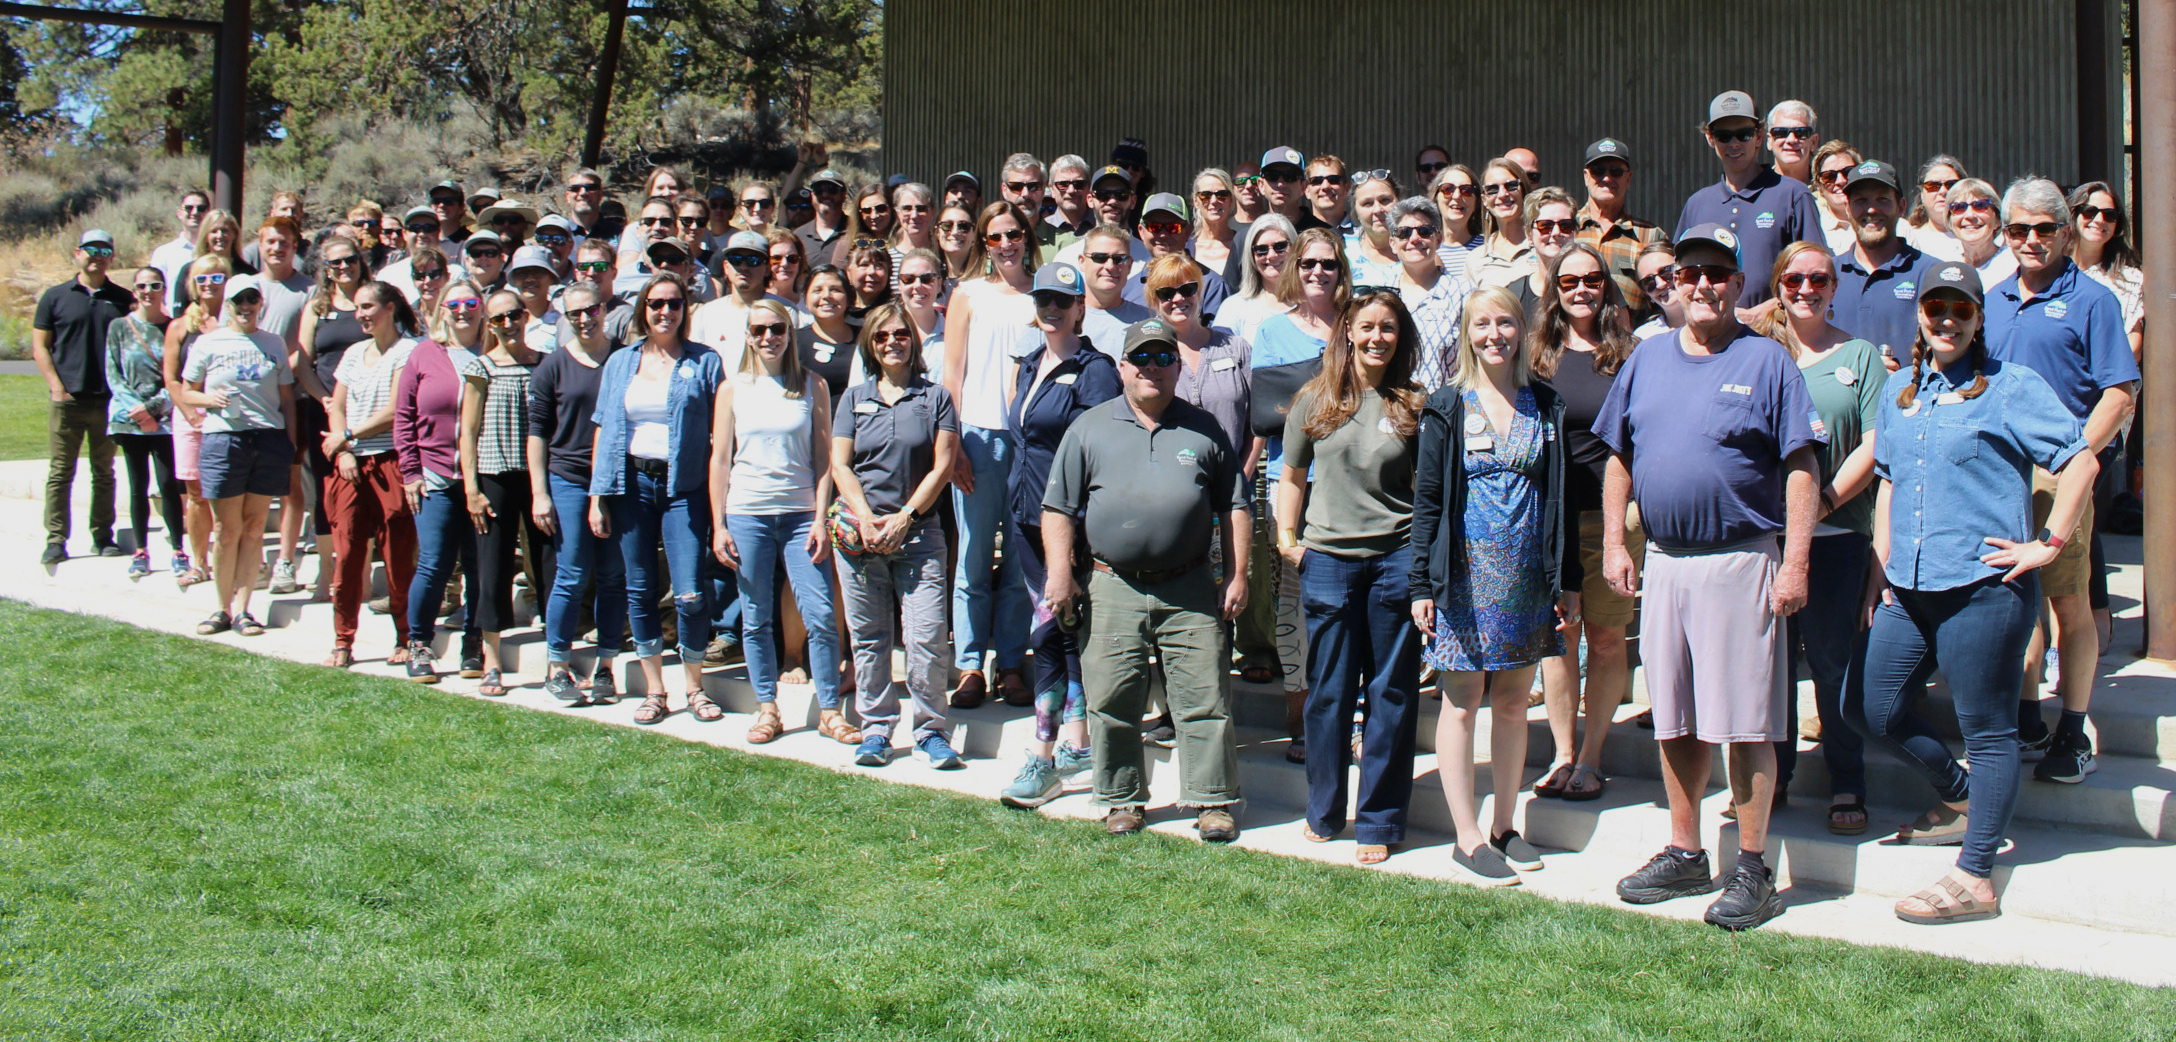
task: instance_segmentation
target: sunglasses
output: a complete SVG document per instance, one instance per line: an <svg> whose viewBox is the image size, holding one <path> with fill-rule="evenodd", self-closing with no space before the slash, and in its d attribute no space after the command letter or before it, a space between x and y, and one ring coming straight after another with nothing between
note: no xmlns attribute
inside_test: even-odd
<svg viewBox="0 0 2176 1042"><path fill-rule="evenodd" d="M902 204L895 208L899 214L921 214L929 212L931 208L925 204Z"/></svg>
<svg viewBox="0 0 2176 1042"><path fill-rule="evenodd" d="M1638 280L1640 287L1651 295L1666 295L1667 291L1674 281L1674 267L1665 267L1654 274Z"/></svg>
<svg viewBox="0 0 2176 1042"><path fill-rule="evenodd" d="M495 326L511 326L522 322L526 317L526 312L523 308L495 315L489 316L489 321Z"/></svg>
<svg viewBox="0 0 2176 1042"><path fill-rule="evenodd" d="M198 285L223 285L228 276L223 273L214 273L198 274L193 276L194 282Z"/></svg>
<svg viewBox="0 0 2176 1042"><path fill-rule="evenodd" d="M2036 235L2043 242L2051 241L2064 230L2062 225L2050 222L2033 224L2012 223L2006 226L2004 230L2006 235L2011 241L2021 243L2027 241L2028 237Z"/></svg>
<svg viewBox="0 0 2176 1042"><path fill-rule="evenodd" d="M1415 170L1424 178L1431 178L1435 174L1446 168L1451 164L1445 162L1419 164Z"/></svg>
<svg viewBox="0 0 2176 1042"><path fill-rule="evenodd" d="M1960 215L1973 211L1984 213L1992 213L1995 209L1995 202L1985 198L1947 203L1948 212L1954 215Z"/></svg>
<svg viewBox="0 0 2176 1042"><path fill-rule="evenodd" d="M1232 178L1233 182L1237 187L1244 188L1252 186L1257 181L1261 180L1261 175L1257 174L1251 175L1237 175Z"/></svg>
<svg viewBox="0 0 2176 1042"><path fill-rule="evenodd" d="M733 252L725 255L725 262L729 265L736 268L752 268L765 264L769 259L766 255L746 252Z"/></svg>
<svg viewBox="0 0 2176 1042"><path fill-rule="evenodd" d="M879 204L874 206L859 207L858 212L865 217L889 214L893 208L888 204Z"/></svg>
<svg viewBox="0 0 2176 1042"><path fill-rule="evenodd" d="M603 304L593 304L579 308L569 308L564 310L563 314L570 319L577 318L597 318L603 314Z"/></svg>
<svg viewBox="0 0 2176 1042"><path fill-rule="evenodd" d="M104 258L114 256L114 248L110 246L98 245L87 245L79 248L88 256Z"/></svg>
<svg viewBox="0 0 2176 1042"><path fill-rule="evenodd" d="M898 277L898 281L903 285L921 285L926 284L933 285L937 283L939 276L932 272L917 274L903 274Z"/></svg>
<svg viewBox="0 0 2176 1042"><path fill-rule="evenodd" d="M1140 369L1159 368L1170 367L1178 362L1178 353L1169 349L1135 351L1126 354L1125 358L1128 363Z"/></svg>
<svg viewBox="0 0 2176 1042"><path fill-rule="evenodd" d="M1600 272L1582 274L1561 274L1556 277L1556 286L1560 291L1568 292L1581 286L1592 289L1602 289L1608 281L1608 276Z"/></svg>
<svg viewBox="0 0 2176 1042"><path fill-rule="evenodd" d="M442 302L442 306L447 310L458 313L465 313L478 310L483 307L483 301L477 297L464 297L455 299L449 299Z"/></svg>
<svg viewBox="0 0 2176 1042"><path fill-rule="evenodd" d="M681 310L686 304L681 298L674 297L672 298L651 298L643 302L645 306L650 311L658 311Z"/></svg>
<svg viewBox="0 0 2176 1042"><path fill-rule="evenodd" d="M750 323L746 330L751 337L775 337L785 335L788 330L787 324L775 322L771 323Z"/></svg>
<svg viewBox="0 0 2176 1042"><path fill-rule="evenodd" d="M1791 126L1789 127L1771 127L1769 131L1770 136L1775 139L1795 138L1801 140L1807 140L1815 136L1816 132L1811 126Z"/></svg>
<svg viewBox="0 0 2176 1042"><path fill-rule="evenodd" d="M1199 191L1195 193L1198 200L1206 201L1222 201L1227 202L1231 200L1233 196L1230 190L1220 190Z"/></svg>
<svg viewBox="0 0 2176 1042"><path fill-rule="evenodd" d="M2104 219L2112 223L2120 223L2122 214L2120 210L2110 207L2106 208L2087 205L2078 206L2074 211L2079 220L2086 221ZM1974 202L1985 203L1991 210L1992 204L1983 200ZM1955 208L1956 204L1952 204L1952 213L1957 212Z"/></svg>
<svg viewBox="0 0 2176 1042"><path fill-rule="evenodd" d="M1306 183L1311 187L1316 187L1338 183L1347 179L1343 175L1333 174L1324 174L1320 175L1313 175L1306 178Z"/></svg>
<svg viewBox="0 0 2176 1042"><path fill-rule="evenodd" d="M535 235L534 239L539 244L549 246L565 245L571 241L570 237L564 234L553 232L542 232Z"/></svg>
<svg viewBox="0 0 2176 1042"><path fill-rule="evenodd" d="M227 299L227 303L238 308L253 308L262 304L262 296L253 290L246 290L240 294Z"/></svg>
<svg viewBox="0 0 2176 1042"><path fill-rule="evenodd" d="M1398 226L1392 233L1397 239L1402 240L1417 237L1428 238L1436 236L1440 230L1433 225L1421 224L1423 225Z"/></svg>
<svg viewBox="0 0 2176 1042"><path fill-rule="evenodd" d="M752 198L740 200L740 205L744 208L752 210L769 208L775 206L775 200L771 198Z"/></svg>
<svg viewBox="0 0 2176 1042"><path fill-rule="evenodd" d="M1080 191L1089 188L1089 182L1085 179L1065 179L1050 182L1052 188L1063 191Z"/></svg>
<svg viewBox="0 0 2176 1042"><path fill-rule="evenodd" d="M1157 221L1151 222L1143 221L1143 228L1151 235L1161 236L1182 234L1186 227L1182 222L1174 221Z"/></svg>
<svg viewBox="0 0 2176 1042"><path fill-rule="evenodd" d="M1133 194L1130 189L1108 189L1092 192L1093 197L1097 200L1104 202L1117 202L1132 198Z"/></svg>
<svg viewBox="0 0 2176 1042"><path fill-rule="evenodd" d="M1045 183L1041 181L1006 181L1002 183L1005 190L1018 194L1022 194L1041 189Z"/></svg>
<svg viewBox="0 0 2176 1042"><path fill-rule="evenodd" d="M637 224L645 227L668 226L674 223L674 218L669 217L640 217Z"/></svg>
<svg viewBox="0 0 2176 1042"><path fill-rule="evenodd" d="M939 222L937 226L941 231L954 234L971 231L973 227L972 222L961 220Z"/></svg>
<svg viewBox="0 0 2176 1042"><path fill-rule="evenodd" d="M1826 289L1835 284L1835 277L1825 273L1787 273L1778 280L1781 286L1794 291L1809 286L1816 291Z"/></svg>
<svg viewBox="0 0 2176 1042"><path fill-rule="evenodd" d="M1544 234L1554 234L1559 233L1567 235L1574 234L1577 230L1577 220L1572 218L1564 219L1538 219L1533 222L1533 228L1536 232Z"/></svg>
<svg viewBox="0 0 2176 1042"><path fill-rule="evenodd" d="M1487 196L1508 195L1519 193L1523 191L1523 182L1515 181L1487 184L1483 186L1482 193Z"/></svg>
<svg viewBox="0 0 2176 1042"><path fill-rule="evenodd" d="M1950 179L1948 180L1928 180L1920 182L1922 190L1929 193L1945 193L1951 188L1958 184L1960 179Z"/></svg>
<svg viewBox="0 0 2176 1042"><path fill-rule="evenodd" d="M573 193L588 193L601 191L601 185L597 183L584 182L580 183L568 183L566 191Z"/></svg>
<svg viewBox="0 0 2176 1042"><path fill-rule="evenodd" d="M1858 164L1853 164L1838 168L1819 172L1817 177L1822 184L1841 184L1847 180L1851 171Z"/></svg>
<svg viewBox="0 0 2176 1042"><path fill-rule="evenodd" d="M1288 252L1290 245L1289 240L1263 243L1259 242L1252 246L1251 251L1252 255L1257 258L1272 256L1281 256Z"/></svg>
<svg viewBox="0 0 2176 1042"><path fill-rule="evenodd" d="M463 200L457 196L434 196L430 197L430 205L434 207L459 207L463 205Z"/></svg>
<svg viewBox="0 0 2176 1042"><path fill-rule="evenodd" d="M429 281L445 277L447 273L444 268L437 269L412 269L412 277L418 281Z"/></svg>
<svg viewBox="0 0 2176 1042"><path fill-rule="evenodd" d="M1922 315L1930 322L1938 322L1946 318L1953 318L1960 322L1969 322L1979 315L1979 305L1969 300L1937 300L1931 299L1920 302L1919 309Z"/></svg>
<svg viewBox="0 0 2176 1042"><path fill-rule="evenodd" d="M1753 141L1759 132L1757 127L1747 127L1734 131L1720 131L1710 130L1711 137L1718 143L1739 143Z"/></svg>
<svg viewBox="0 0 2176 1042"><path fill-rule="evenodd" d="M1704 280L1714 286L1722 286L1738 273L1736 269L1721 265L1680 265L1674 267L1674 277L1679 286L1694 287Z"/></svg>
<svg viewBox="0 0 2176 1042"><path fill-rule="evenodd" d="M682 215L677 218L677 223L684 227L701 227L707 222L705 217L693 215Z"/></svg>
<svg viewBox="0 0 2176 1042"><path fill-rule="evenodd" d="M589 261L587 262L577 262L574 266L576 271L597 274L601 274L611 269L614 265L609 261Z"/></svg>
<svg viewBox="0 0 2176 1042"><path fill-rule="evenodd" d="M208 207L202 204L184 204L179 207L181 211L188 214L200 214L206 211Z"/></svg>
<svg viewBox="0 0 2176 1042"><path fill-rule="evenodd" d="M502 214L494 217L491 223L495 226L513 226L526 224L527 220L517 214Z"/></svg>
<svg viewBox="0 0 2176 1042"><path fill-rule="evenodd" d="M165 284L158 282L151 282L138 284L134 287L135 291L140 293L147 292L159 292L165 290Z"/></svg>
<svg viewBox="0 0 2176 1042"><path fill-rule="evenodd" d="M1031 294L1031 300L1034 307L1038 310L1062 310L1070 307L1078 298L1062 293L1046 291Z"/></svg>
<svg viewBox="0 0 2176 1042"><path fill-rule="evenodd" d="M1356 187L1364 185L1373 181L1388 183L1391 177L1390 171L1385 168L1354 172L1350 178L1351 183Z"/></svg>
<svg viewBox="0 0 2176 1042"><path fill-rule="evenodd" d="M782 267L800 264L800 258L793 254L770 257L770 262L773 267Z"/></svg>
<svg viewBox="0 0 2176 1042"><path fill-rule="evenodd" d="M915 338L903 329L880 330L871 334L869 339L872 346L894 343L903 344L911 344Z"/></svg>
<svg viewBox="0 0 2176 1042"><path fill-rule="evenodd" d="M1083 260L1096 265L1106 265L1122 259L1130 260L1130 253L1124 252L1084 252L1080 255Z"/></svg>
<svg viewBox="0 0 2176 1042"><path fill-rule="evenodd" d="M1437 188L1436 192L1439 196L1446 195L1452 195L1470 198L1477 198L1479 193L1477 186L1469 183L1447 183Z"/></svg>
<svg viewBox="0 0 2176 1042"><path fill-rule="evenodd" d="M421 235L435 235L439 230L440 226L435 223L419 223L406 225L406 230L411 233Z"/></svg>
<svg viewBox="0 0 2176 1042"><path fill-rule="evenodd" d="M1158 288L1154 292L1156 300L1161 303L1180 298L1195 298L1200 291L1200 281L1193 281L1178 286Z"/></svg>
<svg viewBox="0 0 2176 1042"><path fill-rule="evenodd" d="M474 259L498 259L504 256L503 251L496 247L485 246L472 248L467 251L467 255Z"/></svg>
<svg viewBox="0 0 2176 1042"><path fill-rule="evenodd" d="M1301 271L1334 271L1338 269L1339 263L1336 259L1314 258L1307 258L1300 260L1298 265Z"/></svg>
<svg viewBox="0 0 2176 1042"><path fill-rule="evenodd" d="M1283 184L1290 184L1302 180L1302 174L1295 170L1280 170L1273 172L1265 172L1260 175L1261 179L1272 183Z"/></svg>
<svg viewBox="0 0 2176 1042"><path fill-rule="evenodd" d="M1605 162L1595 164L1586 168L1588 173L1596 180L1613 180L1622 178L1630 174L1630 169L1628 165L1614 162Z"/></svg>
<svg viewBox="0 0 2176 1042"><path fill-rule="evenodd" d="M1018 242L1025 239L1027 233L1022 229L1014 228L999 232L993 231L985 235L986 242L990 245L995 246L1007 241Z"/></svg>
<svg viewBox="0 0 2176 1042"><path fill-rule="evenodd" d="M353 255L336 257L328 257L324 259L324 264L329 267L337 266L341 267L352 266L359 264L359 259Z"/></svg>

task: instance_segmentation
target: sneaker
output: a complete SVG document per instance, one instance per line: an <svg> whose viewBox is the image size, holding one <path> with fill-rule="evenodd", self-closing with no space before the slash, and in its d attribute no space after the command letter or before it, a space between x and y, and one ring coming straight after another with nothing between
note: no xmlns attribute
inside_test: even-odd
<svg viewBox="0 0 2176 1042"><path fill-rule="evenodd" d="M589 692L589 700L591 704L604 706L615 705L621 699L617 689L614 672L609 662L600 662L593 672Z"/></svg>
<svg viewBox="0 0 2176 1042"><path fill-rule="evenodd" d="M706 647L704 655L705 665L724 665L745 660L740 636L736 634L721 634L713 637Z"/></svg>
<svg viewBox="0 0 2176 1042"><path fill-rule="evenodd" d="M578 704L584 700L584 694L577 684L571 672L563 663L552 668L543 686L547 694L563 702Z"/></svg>
<svg viewBox="0 0 2176 1042"><path fill-rule="evenodd" d="M296 570L293 560L282 559L275 562L269 586L268 592L277 595L291 594L301 590L296 578Z"/></svg>
<svg viewBox="0 0 2176 1042"><path fill-rule="evenodd" d="M1194 826L1204 842L1227 843L1235 841L1239 835L1239 829L1233 816L1226 808L1201 809Z"/></svg>
<svg viewBox="0 0 2176 1042"><path fill-rule="evenodd" d="M132 557L126 575L132 580L139 580L151 574L148 554L143 551L137 551Z"/></svg>
<svg viewBox="0 0 2176 1042"><path fill-rule="evenodd" d="M2020 753L2021 763L2039 763L2046 758L2054 742L2053 732L2043 730L2037 737L2020 739Z"/></svg>
<svg viewBox="0 0 2176 1042"><path fill-rule="evenodd" d="M854 761L857 765L869 767L883 767L889 762L890 737L886 734L864 732L863 738L857 747Z"/></svg>
<svg viewBox="0 0 2176 1042"><path fill-rule="evenodd" d="M1753 929L1783 913L1783 901L1773 885L1772 869L1754 869L1742 864L1732 875L1723 892L1707 909L1704 918L1707 923L1732 931Z"/></svg>
<svg viewBox="0 0 2176 1042"><path fill-rule="evenodd" d="M1067 743L1060 743L1056 749L1055 758L1056 771L1060 777L1072 777L1091 767L1093 762L1091 750L1078 749Z"/></svg>
<svg viewBox="0 0 2176 1042"><path fill-rule="evenodd" d="M1621 900L1635 904L1650 904L1679 897L1710 893L1716 887L1706 852L1702 851L1690 859L1666 848L1639 870L1619 881L1616 889Z"/></svg>
<svg viewBox="0 0 2176 1042"><path fill-rule="evenodd" d="M1545 867L1537 850L1514 829L1499 836L1492 837L1490 843L1505 859L1514 868L1521 871L1536 871Z"/></svg>
<svg viewBox="0 0 2176 1042"><path fill-rule="evenodd" d="M1019 774L1000 794L1000 800L1004 805L1022 808L1035 808L1047 803L1062 793L1062 784L1053 760L1030 756Z"/></svg>
<svg viewBox="0 0 2176 1042"><path fill-rule="evenodd" d="M933 768L939 770L950 770L961 769L964 765L961 757L952 747L944 734L935 732L923 734L916 742L916 747L928 760Z"/></svg>
<svg viewBox="0 0 2176 1042"><path fill-rule="evenodd" d="M484 672L484 659L480 649L464 647L459 660L459 676L472 679L481 677Z"/></svg>
<svg viewBox="0 0 2176 1042"><path fill-rule="evenodd" d="M426 684L434 684L439 681L439 677L432 665L434 654L430 646L421 642L410 642L410 657L406 667L407 675L411 680Z"/></svg>
<svg viewBox="0 0 2176 1042"><path fill-rule="evenodd" d="M390 596L382 596L369 599L367 606L372 613L380 615L390 615L392 610Z"/></svg>
<svg viewBox="0 0 2176 1042"><path fill-rule="evenodd" d="M1495 847L1485 843L1479 846L1470 855L1453 843L1453 860L1455 865L1466 873L1467 881L1483 886L1502 887L1518 885L1521 881L1518 874Z"/></svg>
<svg viewBox="0 0 2176 1042"><path fill-rule="evenodd" d="M2044 757L2034 769L2035 780L2070 784L2081 783L2086 776L2098 770L2091 739L2082 734L2061 736L2053 739Z"/></svg>
<svg viewBox="0 0 2176 1042"><path fill-rule="evenodd" d="M95 542L95 548L98 556L106 558L113 558L129 555L127 551L110 539Z"/></svg>
<svg viewBox="0 0 2176 1042"><path fill-rule="evenodd" d="M1142 732L1142 740L1147 744L1161 748L1168 749L1175 747L1176 740L1175 728L1168 711L1151 726Z"/></svg>
<svg viewBox="0 0 2176 1042"><path fill-rule="evenodd" d="M177 579L185 575L190 570L192 563L190 556L184 551L176 551L173 555L171 561L171 572Z"/></svg>
<svg viewBox="0 0 2176 1042"><path fill-rule="evenodd" d="M1140 806L1111 808L1107 813L1104 820L1107 833L1113 836L1125 836L1140 832L1145 826L1145 814Z"/></svg>
<svg viewBox="0 0 2176 1042"><path fill-rule="evenodd" d="M45 566L55 566L67 559L67 555L64 544L59 542L49 542L41 556L41 564Z"/></svg>

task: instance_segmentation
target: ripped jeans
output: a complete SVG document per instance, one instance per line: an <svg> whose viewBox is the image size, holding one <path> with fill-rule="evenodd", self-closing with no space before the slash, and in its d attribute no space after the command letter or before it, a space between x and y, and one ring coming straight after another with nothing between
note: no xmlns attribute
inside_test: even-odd
<svg viewBox="0 0 2176 1042"><path fill-rule="evenodd" d="M683 663L700 663L710 637L710 615L702 575L702 559L710 553L711 532L707 487L679 495L669 492L665 478L630 467L627 493L607 498L611 522L624 562L629 627L638 657L649 658L663 654L658 594L663 579L656 564L661 541L677 614L679 651Z"/></svg>

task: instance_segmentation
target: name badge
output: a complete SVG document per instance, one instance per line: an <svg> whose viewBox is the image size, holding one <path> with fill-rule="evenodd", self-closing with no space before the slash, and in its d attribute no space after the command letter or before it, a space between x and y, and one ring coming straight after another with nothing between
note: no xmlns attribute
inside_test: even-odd
<svg viewBox="0 0 2176 1042"><path fill-rule="evenodd" d="M1213 371L1226 371L1236 368L1237 364L1236 359L1230 358L1219 358L1211 362L1210 369Z"/></svg>
<svg viewBox="0 0 2176 1042"><path fill-rule="evenodd" d="M853 412L858 415L875 415L879 410L879 406L875 401L865 400L854 405Z"/></svg>
<svg viewBox="0 0 2176 1042"><path fill-rule="evenodd" d="M1056 385L1072 385L1076 383L1079 374L1076 372L1059 375L1053 378L1051 382Z"/></svg>
<svg viewBox="0 0 2176 1042"><path fill-rule="evenodd" d="M1488 436L1473 436L1466 439L1465 444L1466 452L1487 452L1492 450L1494 445L1493 438Z"/></svg>
<svg viewBox="0 0 2176 1042"><path fill-rule="evenodd" d="M1486 430L1487 422L1483 416L1477 413L1470 413L1466 415L1464 426L1466 433L1470 435L1477 435Z"/></svg>
<svg viewBox="0 0 2176 1042"><path fill-rule="evenodd" d="M1936 404L1943 405L1953 405L1962 404L1965 400L1961 393L1957 392L1949 392L1939 395L1936 399Z"/></svg>
<svg viewBox="0 0 2176 1042"><path fill-rule="evenodd" d="M684 379L691 380L695 378L695 369L691 363L683 362L679 368L679 375Z"/></svg>
<svg viewBox="0 0 2176 1042"><path fill-rule="evenodd" d="M1840 369L1835 372L1835 377L1838 382L1845 386L1851 386L1855 384L1857 379L1854 371L1849 369Z"/></svg>
<svg viewBox="0 0 2176 1042"><path fill-rule="evenodd" d="M1377 427L1380 433L1394 436L1398 433L1396 427L1388 417L1384 417L1378 421Z"/></svg>

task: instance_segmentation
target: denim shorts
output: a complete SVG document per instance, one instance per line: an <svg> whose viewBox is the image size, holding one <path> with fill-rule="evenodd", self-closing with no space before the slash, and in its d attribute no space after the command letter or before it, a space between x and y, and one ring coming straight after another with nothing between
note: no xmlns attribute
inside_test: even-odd
<svg viewBox="0 0 2176 1042"><path fill-rule="evenodd" d="M294 462L293 445L284 429L257 429L237 432L208 432L204 434L198 463L203 497L209 501L247 494L277 498L291 494L291 475Z"/></svg>

